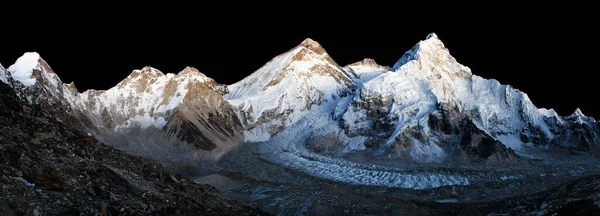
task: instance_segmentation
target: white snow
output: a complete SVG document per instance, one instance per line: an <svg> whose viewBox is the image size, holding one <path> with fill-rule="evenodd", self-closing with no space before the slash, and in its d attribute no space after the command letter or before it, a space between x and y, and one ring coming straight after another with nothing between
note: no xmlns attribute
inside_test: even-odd
<svg viewBox="0 0 600 216"><path fill-rule="evenodd" d="M166 123L165 119L162 117L155 118L151 117L150 117L148 113L146 113L142 116L136 116L131 119L132 120L141 124L141 128L144 129L149 128L147 127L153 126L157 128L162 128Z"/></svg>
<svg viewBox="0 0 600 216"><path fill-rule="evenodd" d="M39 63L40 55L36 52L27 52L16 60L16 62L7 69L11 74L13 78L21 83L25 86L31 86L36 83L36 79L32 77L33 69L40 69Z"/></svg>
<svg viewBox="0 0 600 216"><path fill-rule="evenodd" d="M544 119L545 118L558 116L553 110L537 109L527 95L509 86L500 84L497 80L483 78L472 74L470 69L458 63L435 34L429 34L426 40L421 41L405 54L393 67L394 73L387 73L379 76L365 83L361 93L362 101L374 96L382 97L384 101L389 100L393 101L390 111L391 116L399 118L397 127L401 127L425 117L432 111L436 109L435 103L442 103L458 107L462 113L466 114L485 132L493 136L497 134L510 134L504 137L496 137L504 144L514 149L519 149L522 144L520 139L513 138L529 123L539 128L549 137L554 137ZM437 154L433 150L427 154ZM390 140L398 134L394 133ZM350 117L351 113L344 117ZM395 132L401 132L401 128Z"/></svg>
<svg viewBox="0 0 600 216"><path fill-rule="evenodd" d="M359 83L363 83L367 82L380 75L389 71L389 67L382 66L377 64L373 59L370 59L366 58L364 60L350 64L344 67L344 69L353 71L358 77L358 81Z"/></svg>
<svg viewBox="0 0 600 216"><path fill-rule="evenodd" d="M439 147L439 146L432 142L423 143L418 140L414 139L413 140L413 145L409 152L411 157L416 160L418 161L425 162L441 162L441 159L445 158L446 154L443 149Z"/></svg>
<svg viewBox="0 0 600 216"><path fill-rule="evenodd" d="M351 93L350 88L353 84L351 79L336 65L329 62L327 53L317 53L302 44L295 48L274 58L251 75L236 83L228 86L229 93L224 96L227 101L238 109L238 116L245 126L251 129L246 132L245 141L252 142L265 141L274 133L278 133L278 128L284 128L295 123L309 113L315 108L326 102L333 102L341 99L344 92ZM311 43L311 46L316 46L314 42L308 40L302 43ZM336 77L342 79L336 81ZM330 111L336 109L332 107ZM272 115L277 117L269 117Z"/></svg>
<svg viewBox="0 0 600 216"><path fill-rule="evenodd" d="M576 108L574 112L566 118L575 119L578 124L584 124L592 122L595 122L595 120L593 117L589 117L584 115L580 108Z"/></svg>
<svg viewBox="0 0 600 216"><path fill-rule="evenodd" d="M541 114L547 117L560 117L554 109L550 109L540 108L539 111Z"/></svg>
<svg viewBox="0 0 600 216"><path fill-rule="evenodd" d="M353 130L371 130L374 119L371 119L366 113L366 109L377 109L384 108L395 121L396 129L385 144L386 148L394 144L395 138L406 130L422 124L422 120L436 109L435 105L437 98L431 91L430 87L423 79L410 73L396 72L398 73L385 73L365 83L360 91L360 97L355 100L362 101L382 100L383 104L390 104L385 107L367 107L365 110L357 107L350 107L343 117L344 121L348 123L348 127ZM423 144L415 140L413 143L414 147L411 149L410 154L416 160L428 161L437 160L445 156L442 150L434 144Z"/></svg>
<svg viewBox="0 0 600 216"><path fill-rule="evenodd" d="M282 71L285 67L289 65L292 60L292 57L298 53L301 49L297 49L290 51L276 57L267 63L255 72L249 76L240 81L229 86L230 92L225 97L232 100L234 99L251 98L258 95L261 91L261 88L266 87L268 83L275 79L278 74L277 72Z"/></svg>
<svg viewBox="0 0 600 216"><path fill-rule="evenodd" d="M112 114L113 120L121 120L117 123L120 129L140 125L144 128L151 126L161 128L165 125L171 111L175 109L182 103L188 91L189 85L195 85L208 81L207 77L197 71L189 72L196 69L187 68L183 71L177 74L168 73L164 74L160 71L151 67L146 67L140 70L135 70L124 80L116 86L106 91L87 91L81 94L81 99L87 104L91 105L89 114L93 121L100 125L103 121L101 117L104 110ZM136 122L139 124L130 124Z"/></svg>
<svg viewBox="0 0 600 216"><path fill-rule="evenodd" d="M518 152L523 149L523 144L518 135L512 134L508 134L510 135L500 135L496 136L496 139L502 143L507 147L512 149Z"/></svg>
<svg viewBox="0 0 600 216"><path fill-rule="evenodd" d="M372 68L358 68L361 70L355 70L357 73L359 77L360 82L363 83L367 82L375 78L385 72L387 71L373 70L370 69Z"/></svg>
<svg viewBox="0 0 600 216"><path fill-rule="evenodd" d="M2 83L7 83L8 85L9 76L11 75L6 70L0 63L0 81L4 82Z"/></svg>
<svg viewBox="0 0 600 216"><path fill-rule="evenodd" d="M573 114L581 117L586 117L583 113L580 108L576 108L576 109Z"/></svg>

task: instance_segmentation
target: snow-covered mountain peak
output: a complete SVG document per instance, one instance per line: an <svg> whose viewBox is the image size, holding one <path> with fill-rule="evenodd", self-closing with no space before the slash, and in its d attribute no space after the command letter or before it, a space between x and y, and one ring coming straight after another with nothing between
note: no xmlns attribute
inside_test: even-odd
<svg viewBox="0 0 600 216"><path fill-rule="evenodd" d="M387 66L383 66L378 64L374 59L367 58L363 59L363 60L346 65L344 68L349 69L351 69L356 72L359 73L363 71L369 71L367 72L376 71L388 71L391 69Z"/></svg>
<svg viewBox="0 0 600 216"><path fill-rule="evenodd" d="M344 68L346 71L350 71L356 74L359 82L363 83L368 81L378 76L383 73L387 72L391 69L387 66L378 65L375 60L368 58L362 60L345 66Z"/></svg>
<svg viewBox="0 0 600 216"><path fill-rule="evenodd" d="M208 77L197 69L189 66L185 68L176 75L179 77L189 77L197 79L199 81L203 81L201 82L208 81L214 81L213 79Z"/></svg>
<svg viewBox="0 0 600 216"><path fill-rule="evenodd" d="M7 69L11 74L13 78L21 83L25 86L31 86L35 84L37 80L33 76L33 71L36 69L40 70L40 55L36 52L27 52L17 59L15 63L8 68Z"/></svg>
<svg viewBox="0 0 600 216"><path fill-rule="evenodd" d="M586 117L583 113L580 108L576 108L573 114L571 115L582 117Z"/></svg>
<svg viewBox="0 0 600 216"><path fill-rule="evenodd" d="M592 117L591 117L584 115L580 108L576 108L574 112L570 115L565 117L565 119L568 119L575 122L579 124L590 123L594 123L597 121Z"/></svg>
<svg viewBox="0 0 600 216"><path fill-rule="evenodd" d="M49 91L53 91L59 88L63 88L63 84L64 85L58 76L47 63L37 52L25 52L22 56L18 58L14 64L10 66L7 70L12 78L12 79L17 81L22 87L34 89L35 88L43 88Z"/></svg>
<svg viewBox="0 0 600 216"><path fill-rule="evenodd" d="M238 109L238 116L245 127L253 129L246 134L245 140L250 141L265 140L284 129L286 125L291 125L322 105L335 102L351 93L355 87L354 77L338 65L319 44L311 39L306 39L301 44L282 54L277 56L249 76L234 84L227 86L227 94L223 96L229 103Z"/></svg>
<svg viewBox="0 0 600 216"><path fill-rule="evenodd" d="M346 67L366 67L381 68L385 68L385 66L379 65L374 59L368 58L364 58L363 60L359 61L346 65Z"/></svg>
<svg viewBox="0 0 600 216"><path fill-rule="evenodd" d="M189 66L187 66L187 67L183 69L183 70L178 73L179 74L194 74L203 75L203 76L205 75L200 72L196 68Z"/></svg>
<svg viewBox="0 0 600 216"><path fill-rule="evenodd" d="M557 112L553 109L540 108L538 109L540 113L544 116L549 117L560 117Z"/></svg>
<svg viewBox="0 0 600 216"><path fill-rule="evenodd" d="M437 35L433 32L429 33L426 37L426 39L438 39L439 40Z"/></svg>
<svg viewBox="0 0 600 216"><path fill-rule="evenodd" d="M336 80L340 80L340 82L352 82L348 76L326 52L320 44L309 38L303 41L302 43L288 51L275 57L249 76L227 87L230 93L225 97L231 99L236 98L249 97L271 89L279 94L283 88L291 88L293 85L277 85L289 81L298 84L297 82L304 80L312 76L321 76L332 77Z"/></svg>
<svg viewBox="0 0 600 216"><path fill-rule="evenodd" d="M164 76L164 73L157 69L150 66L146 66L141 69L139 69L133 70L130 76L134 78L140 75L145 76L153 77L157 77Z"/></svg>
<svg viewBox="0 0 600 216"><path fill-rule="evenodd" d="M305 40L300 43L299 47L304 47L316 53L321 54L325 53L325 51L323 47L316 41L315 41L310 38L306 38Z"/></svg>
<svg viewBox="0 0 600 216"><path fill-rule="evenodd" d="M320 62L324 62L328 64L335 65L337 68L337 63L333 60L322 46L317 42L309 38L307 38L300 44L289 51L277 57L291 55L291 63L298 62L311 62L315 63Z"/></svg>
<svg viewBox="0 0 600 216"><path fill-rule="evenodd" d="M425 40L420 41L409 50L393 65L392 70L396 71L402 66L409 62L415 60L420 61L421 65L425 63L431 67L441 67L443 64L448 63L453 64L458 62L451 56L449 50L445 46L443 42L439 39L435 33L430 33Z"/></svg>

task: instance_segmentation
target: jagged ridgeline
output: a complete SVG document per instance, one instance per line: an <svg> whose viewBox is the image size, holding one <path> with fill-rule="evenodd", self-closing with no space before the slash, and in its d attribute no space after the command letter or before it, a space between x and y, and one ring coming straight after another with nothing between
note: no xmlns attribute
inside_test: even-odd
<svg viewBox="0 0 600 216"><path fill-rule="evenodd" d="M237 215L266 215L261 210L247 207L222 196L216 189L208 185L196 184L183 176L173 174L159 164L148 159L130 155L123 151L106 146L86 134L68 127L40 111L47 107L30 106L23 103L9 86L0 81L0 186L0 215L6 216L21 215Z"/></svg>
<svg viewBox="0 0 600 216"><path fill-rule="evenodd" d="M492 79L486 79L473 74L469 68L458 63L433 32L408 51L391 67L378 65L374 60L368 59L342 67L338 65L320 44L310 39L273 59L244 79L232 85L221 85L190 66L175 74L162 72L150 67L135 70L124 80L108 90L90 90L79 93L74 84L64 84L57 75L37 53L26 53L7 69L0 69L0 80L10 85L25 102L44 106L41 111L110 145L160 161L181 162L203 159L217 159L240 144L256 142L267 143L271 146L285 146L287 150L339 156L352 152L361 152L374 157L407 159L422 162L462 161L467 162L493 162L516 161L523 155L530 155L547 147L595 153L599 150L598 123L578 110L568 116L559 116L555 111L536 107L525 93Z"/></svg>

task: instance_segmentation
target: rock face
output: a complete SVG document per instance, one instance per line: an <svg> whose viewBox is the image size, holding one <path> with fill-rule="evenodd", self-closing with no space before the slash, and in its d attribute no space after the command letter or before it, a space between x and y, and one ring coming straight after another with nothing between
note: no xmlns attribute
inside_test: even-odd
<svg viewBox="0 0 600 216"><path fill-rule="evenodd" d="M520 153L540 150L537 146L561 148L592 153L599 151L598 123L578 110L570 116L560 116L554 111L535 107L526 94L508 85L474 75L469 68L458 63L438 37L432 33L409 50L391 67L378 65L373 59L367 59L342 67L338 65L319 43L308 38L292 49L278 56L244 79L232 85L221 85L192 68L187 68L176 74L164 74L156 69L148 67L136 71L116 86L106 91L91 90L79 93L73 84L63 84L46 63L35 53L27 53L6 71L0 72L0 80L12 86L22 100L47 107L41 110L63 122L93 135L101 141L139 155L162 161L190 162L199 159L217 159L242 142L271 142L275 145L289 145L276 140L292 140L305 146L301 148L294 147L293 151L313 151L322 154L343 155L350 152L364 152L375 157L408 159L423 162L461 161L470 162L496 162L517 161Z"/></svg>
<svg viewBox="0 0 600 216"><path fill-rule="evenodd" d="M150 161L104 145L93 137L72 129L55 119L46 117L39 107L24 104L9 86L0 82L0 186L0 210L3 215L163 215L258 215L265 214L259 210L243 206L223 197L211 186L194 184L182 176L169 173L160 165Z"/></svg>
<svg viewBox="0 0 600 216"><path fill-rule="evenodd" d="M381 150L394 149L395 154L408 153L413 158L424 161L433 161L446 158L458 147L462 153L460 158L479 161L493 155L494 160L516 158L512 150L522 150L528 146L551 145L572 149L585 148L585 146L598 146L597 135L599 131L593 127L594 119L582 117L578 122L572 117L560 117L553 110L539 109L534 106L526 94L495 80L487 80L472 74L470 69L457 63L434 33L407 52L394 66L391 71L377 76L365 83L357 96L351 103L343 118L344 129L351 136L368 136L366 146L375 146ZM466 144L478 148L467 150ZM569 136L574 140L566 141ZM578 134L574 136L569 133Z"/></svg>
<svg viewBox="0 0 600 216"><path fill-rule="evenodd" d="M212 159L218 157L243 140L242 133L243 129L233 109L223 98L224 87L189 66L177 74L164 74L156 69L149 67L134 71L116 86L108 90L91 90L79 93L73 83L64 85L60 79L37 53L28 53L14 63L20 71L13 71L9 68L3 79L13 87L23 100L45 108L41 111L72 127L91 134L103 142L128 151L133 154L144 156L163 162L185 162L200 158ZM32 78L25 82L12 77L29 69Z"/></svg>
<svg viewBox="0 0 600 216"><path fill-rule="evenodd" d="M242 141L242 130L241 125L231 106L223 100L222 93L223 87L216 83L193 68L188 67L177 74L165 74L153 68L146 67L141 70L137 70L116 86L106 91L86 91L80 95L81 100L85 105L83 111L95 126L94 135L103 141L127 150L137 155L141 155L161 161L172 161L176 158L180 161L189 161L199 157L212 158L222 155L230 148Z"/></svg>

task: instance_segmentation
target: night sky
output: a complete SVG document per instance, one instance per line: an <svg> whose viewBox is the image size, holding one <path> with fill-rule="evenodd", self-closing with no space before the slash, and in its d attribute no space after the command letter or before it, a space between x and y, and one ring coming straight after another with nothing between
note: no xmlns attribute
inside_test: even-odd
<svg viewBox="0 0 600 216"><path fill-rule="evenodd" d="M231 84L249 75L275 56L292 48L308 37L319 42L339 65L345 65L366 58L374 58L379 64L391 66L412 46L431 32L435 32L458 61L471 68L473 73L486 78L493 78L526 92L537 107L554 108L563 116L571 113L579 106L585 114L600 118L600 104L596 104L598 90L597 69L599 43L598 36L590 33L590 27L598 28L596 12L564 8L559 5L550 10L537 10L533 16L529 10L502 11L498 14L482 17L488 11L468 12L450 11L438 17L433 16L436 12L421 9L410 15L404 10L386 10L384 5L377 12L372 8L361 8L372 12L367 14L356 10L337 10L298 6L295 10L231 12L214 16L206 13L212 9L179 9L169 14L156 10L143 10L95 13L85 10L75 11L71 14L58 16L56 11L32 13L36 21L22 21L10 14L3 17L4 33L0 35L0 62L7 68L24 52L37 51L66 83L74 81L80 92L87 89L109 89L135 70L148 65L167 73L175 73L188 66L196 67L203 73L220 83Z"/></svg>

